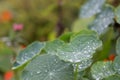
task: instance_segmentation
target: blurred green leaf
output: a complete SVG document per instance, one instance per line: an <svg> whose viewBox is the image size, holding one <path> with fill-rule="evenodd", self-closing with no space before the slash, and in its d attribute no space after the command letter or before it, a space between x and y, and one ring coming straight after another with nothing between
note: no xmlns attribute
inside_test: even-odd
<svg viewBox="0 0 120 80"><path fill-rule="evenodd" d="M116 44L116 52L119 56L120 54L120 37L119 37Z"/></svg>
<svg viewBox="0 0 120 80"><path fill-rule="evenodd" d="M0 71L5 72L11 69L12 65L11 61L12 61L13 52L11 48L6 46L3 42L0 42Z"/></svg>
<svg viewBox="0 0 120 80"><path fill-rule="evenodd" d="M120 6L118 6L115 10L115 17L116 21L120 24Z"/></svg>
<svg viewBox="0 0 120 80"><path fill-rule="evenodd" d="M68 32L64 34L59 37L59 39L64 41L65 42L69 42L71 37L73 34L73 32Z"/></svg>
<svg viewBox="0 0 120 80"><path fill-rule="evenodd" d="M88 27L92 21L93 21L95 17L93 16L89 18L87 18L77 19L74 23L72 27L72 31L74 32L78 32L84 29L88 29Z"/></svg>
<svg viewBox="0 0 120 80"><path fill-rule="evenodd" d="M101 10L106 0L89 0L87 3L82 6L80 13L80 18L87 18L92 16L100 12L101 12Z"/></svg>
<svg viewBox="0 0 120 80"><path fill-rule="evenodd" d="M101 51L96 52L96 55L95 53L93 60L94 58L94 61L104 60L104 59L108 58L108 57L111 52L110 52L113 46L114 47L113 43L112 45L112 41L114 37L114 32L113 27L109 27L107 32L103 35L102 35L100 39L101 39L103 44L102 49Z"/></svg>
<svg viewBox="0 0 120 80"><path fill-rule="evenodd" d="M66 63L66 62L60 60L57 56L48 54L44 54L42 55L41 55L37 57L28 64L25 69L23 73L22 79L25 80L73 80L73 68L71 64L70 63Z"/></svg>
<svg viewBox="0 0 120 80"><path fill-rule="evenodd" d="M35 42L34 42L25 49L19 53L19 54L16 59L16 63L19 65L12 68L15 69L16 69L16 68L23 65L29 61L36 56L40 54L41 50L44 48L45 44L46 43L42 43L37 41Z"/></svg>
<svg viewBox="0 0 120 80"><path fill-rule="evenodd" d="M0 71L5 72L10 70L12 66L11 62L11 58L10 55L0 55Z"/></svg>
<svg viewBox="0 0 120 80"><path fill-rule="evenodd" d="M96 18L93 22L89 27L90 29L96 31L99 35L105 33L107 30L108 26L114 22L113 18L114 20L114 11L112 7L108 5L106 5L104 9L101 11L103 12L101 12L98 14L97 14Z"/></svg>
<svg viewBox="0 0 120 80"><path fill-rule="evenodd" d="M106 78L115 74L115 70L114 72L112 62L97 62L94 64L93 65L91 68L91 72L92 76L95 80L100 80Z"/></svg>
<svg viewBox="0 0 120 80"><path fill-rule="evenodd" d="M88 33L82 33L82 30L81 33L76 36L72 38L70 43L64 45L58 49L58 54L57 54L62 60L69 61L74 63L83 61L89 59L93 57L93 53L95 53L95 50L100 47L102 46L102 42L99 40L97 35L93 34L93 33L88 31ZM92 34L87 34L90 33ZM85 32L87 32L86 30Z"/></svg>

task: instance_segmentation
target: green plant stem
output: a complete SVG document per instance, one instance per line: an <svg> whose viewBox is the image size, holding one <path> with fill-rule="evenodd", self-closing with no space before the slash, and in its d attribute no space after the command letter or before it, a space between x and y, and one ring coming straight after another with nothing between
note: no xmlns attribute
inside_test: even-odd
<svg viewBox="0 0 120 80"><path fill-rule="evenodd" d="M19 70L15 70L14 72L15 74L15 78L14 76L15 80L20 80L20 71Z"/></svg>
<svg viewBox="0 0 120 80"><path fill-rule="evenodd" d="M78 64L77 64L74 74L74 80L77 80L78 78Z"/></svg>

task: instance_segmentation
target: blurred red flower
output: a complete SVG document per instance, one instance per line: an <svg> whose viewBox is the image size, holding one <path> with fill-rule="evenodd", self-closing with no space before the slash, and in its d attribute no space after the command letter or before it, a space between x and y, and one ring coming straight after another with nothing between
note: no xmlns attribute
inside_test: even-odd
<svg viewBox="0 0 120 80"><path fill-rule="evenodd" d="M24 49L26 48L26 45L21 45L21 48Z"/></svg>
<svg viewBox="0 0 120 80"><path fill-rule="evenodd" d="M12 80L14 73L13 75L13 71L7 71L4 75L4 80Z"/></svg>
<svg viewBox="0 0 120 80"><path fill-rule="evenodd" d="M108 58L109 59L104 59L104 62L110 61L114 61L116 55L114 54L110 54Z"/></svg>
<svg viewBox="0 0 120 80"><path fill-rule="evenodd" d="M115 54L111 54L109 57L109 59L110 61L114 61L115 57Z"/></svg>
<svg viewBox="0 0 120 80"><path fill-rule="evenodd" d="M12 13L11 12L6 10L7 11L3 11L1 14L0 20L1 22L10 21L12 18Z"/></svg>

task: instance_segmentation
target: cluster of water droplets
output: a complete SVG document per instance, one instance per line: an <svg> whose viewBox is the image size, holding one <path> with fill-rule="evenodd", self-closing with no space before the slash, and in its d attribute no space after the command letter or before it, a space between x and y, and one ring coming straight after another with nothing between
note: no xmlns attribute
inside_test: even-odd
<svg viewBox="0 0 120 80"><path fill-rule="evenodd" d="M117 56L114 61L113 63L114 69L119 75L120 73L120 56Z"/></svg>
<svg viewBox="0 0 120 80"><path fill-rule="evenodd" d="M90 0L83 6L82 7L80 13L80 18L87 18L92 16L95 15L95 14L100 12L102 7L105 2L105 0Z"/></svg>
<svg viewBox="0 0 120 80"><path fill-rule="evenodd" d="M62 59L66 61L69 61L75 63L83 61L87 59L88 59L92 58L93 54L94 54L96 49L100 47L102 44L102 42L98 40L95 36L81 36L83 37L79 36L81 37L78 36L78 38L76 38L70 43L64 47L62 47L62 48L58 50L58 56Z"/></svg>
<svg viewBox="0 0 120 80"><path fill-rule="evenodd" d="M44 47L45 43L35 42L30 45L24 50L20 52L17 58L17 63L22 64L23 64L27 61L31 59L38 54L39 54L39 53L42 49Z"/></svg>
<svg viewBox="0 0 120 80"><path fill-rule="evenodd" d="M106 7L104 10L99 13L94 21L90 26L90 30L91 29L95 31L99 34L100 34L104 33L107 29L107 28L110 24L114 23L114 19L113 21L114 17L114 12L111 7Z"/></svg>
<svg viewBox="0 0 120 80"><path fill-rule="evenodd" d="M97 79L95 80L100 80L107 77L111 76L115 74L115 72L112 67L112 63L110 62L99 62L95 65L94 63L94 68L92 68L92 74L93 78Z"/></svg>
<svg viewBox="0 0 120 80"><path fill-rule="evenodd" d="M77 67L78 64L78 72L82 71L89 67L92 63L92 59L88 59L88 60L83 61L76 64L73 64L74 70L75 71Z"/></svg>
<svg viewBox="0 0 120 80"><path fill-rule="evenodd" d="M40 80L61 80L57 78L59 78L59 75L65 74L64 75L68 76L68 77L69 78L69 76L73 75L74 74L71 74L73 69L71 64L71 66L70 67L70 63L66 63L66 62L60 60L57 56L48 54L44 54L44 55L39 56L34 59L29 63L25 69L25 71L29 71L25 74L25 77L23 77L23 80L29 80L27 79L31 80L35 80L33 79ZM71 79L67 79L68 80L73 80ZM64 78L63 80L65 80Z"/></svg>

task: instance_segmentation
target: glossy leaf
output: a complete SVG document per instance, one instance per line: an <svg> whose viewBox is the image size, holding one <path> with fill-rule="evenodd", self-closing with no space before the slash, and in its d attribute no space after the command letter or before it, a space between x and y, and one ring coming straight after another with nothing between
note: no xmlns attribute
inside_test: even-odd
<svg viewBox="0 0 120 80"><path fill-rule="evenodd" d="M114 20L114 13L113 9L109 6L106 6L103 10L103 11L99 13L96 17L96 18L93 22L89 27L90 29L96 31L99 35L105 33L107 30L108 26L114 22L113 18Z"/></svg>
<svg viewBox="0 0 120 80"><path fill-rule="evenodd" d="M57 56L48 54L45 54L41 55L37 57L28 64L25 69L23 73L22 80L73 80L73 68L71 64L70 63L66 63L66 62L60 60Z"/></svg>
<svg viewBox="0 0 120 80"><path fill-rule="evenodd" d="M98 38L96 35L91 32L87 31L89 32L85 31L87 33L82 33L82 30L81 33L75 35L78 35L72 38L70 43L64 45L58 49L58 53L57 55L63 60L75 63L90 59L91 58L93 57L93 53L94 54L96 49L100 47L101 47L102 43ZM88 34L89 33L91 34Z"/></svg>
<svg viewBox="0 0 120 80"><path fill-rule="evenodd" d="M115 10L115 15L116 17L115 18L118 23L120 23L120 6L118 6Z"/></svg>
<svg viewBox="0 0 120 80"><path fill-rule="evenodd" d="M49 54L53 54L53 55L57 54L57 49L64 44L64 42L60 40L56 40L48 42L47 42L45 47L45 51Z"/></svg>
<svg viewBox="0 0 120 80"><path fill-rule="evenodd" d="M20 52L16 59L16 64L17 62L18 66L20 66L24 64L30 60L37 55L39 55L39 54L44 47L45 45L45 43L37 42L37 41L33 43L26 48L22 51ZM18 67L16 67L16 66L12 68L14 69Z"/></svg>
<svg viewBox="0 0 120 80"><path fill-rule="evenodd" d="M114 72L112 62L98 62L94 64L93 65L91 68L92 77L97 80L102 80L100 79L106 78L115 74L115 70Z"/></svg>
<svg viewBox="0 0 120 80"><path fill-rule="evenodd" d="M120 56L117 56L114 61L113 63L114 67L114 70L118 73L120 74Z"/></svg>
<svg viewBox="0 0 120 80"><path fill-rule="evenodd" d="M82 6L80 13L80 18L87 18L92 16L100 12L101 12L102 7L104 4L106 0L89 0L86 4Z"/></svg>
<svg viewBox="0 0 120 80"><path fill-rule="evenodd" d="M118 38L116 45L116 52L119 56L120 54L120 38Z"/></svg>

